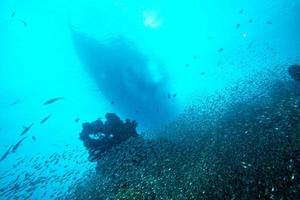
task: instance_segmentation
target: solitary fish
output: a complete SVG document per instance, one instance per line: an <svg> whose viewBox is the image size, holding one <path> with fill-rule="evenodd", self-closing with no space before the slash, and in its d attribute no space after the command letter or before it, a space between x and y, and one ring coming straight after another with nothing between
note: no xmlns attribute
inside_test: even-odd
<svg viewBox="0 0 300 200"><path fill-rule="evenodd" d="M32 138L35 142L36 138L35 135L34 137L33 135Z"/></svg>
<svg viewBox="0 0 300 200"><path fill-rule="evenodd" d="M24 129L20 135L22 136L23 135L30 130L33 125L33 123L31 124L30 125L26 127L27 126L23 126L23 130Z"/></svg>
<svg viewBox="0 0 300 200"><path fill-rule="evenodd" d="M58 98L53 98L46 101L46 103L45 101L43 105L46 105L51 104L59 100L61 100L65 98L63 97L56 97Z"/></svg>
<svg viewBox="0 0 300 200"><path fill-rule="evenodd" d="M16 105L16 104L20 103L20 100L19 99L15 101L10 104L12 106Z"/></svg>
<svg viewBox="0 0 300 200"><path fill-rule="evenodd" d="M51 114L49 115L40 121L40 124L42 124L48 120L51 116Z"/></svg>
<svg viewBox="0 0 300 200"><path fill-rule="evenodd" d="M3 155L0 159L0 163L2 161L7 157L11 150L13 146L12 144L8 149Z"/></svg>
<svg viewBox="0 0 300 200"><path fill-rule="evenodd" d="M21 139L13 146L12 151L14 154L18 148L22 142L23 142L26 137L26 136Z"/></svg>
<svg viewBox="0 0 300 200"><path fill-rule="evenodd" d="M23 20L19 19L20 22L26 27L27 27L27 22L26 22Z"/></svg>
<svg viewBox="0 0 300 200"><path fill-rule="evenodd" d="M80 119L78 118L76 118L75 120L76 124Z"/></svg>

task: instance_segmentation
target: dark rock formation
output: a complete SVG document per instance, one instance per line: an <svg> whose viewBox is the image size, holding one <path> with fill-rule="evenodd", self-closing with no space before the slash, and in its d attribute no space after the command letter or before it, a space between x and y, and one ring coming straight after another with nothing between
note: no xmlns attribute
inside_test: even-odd
<svg viewBox="0 0 300 200"><path fill-rule="evenodd" d="M185 116L164 129L160 135L182 135L180 140L163 139L147 140L140 137L133 137L110 148L97 161L97 171L85 176L86 180L74 187L71 199L77 200L126 199L172 199L189 200L203 199L207 200L214 199L239 199L243 200L254 199L300 199L300 91L299 76L300 66L290 66L289 72L295 81L279 81L273 83L271 89L264 95L257 96L251 101L231 105L225 113L216 120L214 115L210 118L206 116L196 119L187 112ZM123 123L115 116L104 124L112 120L111 128ZM105 125L100 121L100 125L95 125L96 129Z"/></svg>
<svg viewBox="0 0 300 200"><path fill-rule="evenodd" d="M84 123L82 131L80 134L80 138L83 142L85 147L88 149L90 158L89 156L90 161L96 160L104 153L113 147L132 137L137 137L138 135L136 130L137 122L126 119L124 123L116 114L112 113L107 113L105 117L106 121L104 122L100 119L97 120L91 123Z"/></svg>
<svg viewBox="0 0 300 200"><path fill-rule="evenodd" d="M289 75L296 81L300 81L300 65L296 64L295 65L291 65L288 69Z"/></svg>
<svg viewBox="0 0 300 200"><path fill-rule="evenodd" d="M234 105L216 122L212 118L210 123L203 123L209 128L195 130L194 137L175 142L168 140L158 139L149 141L139 137L132 137L108 150L97 162L97 172L92 172L86 175L84 181L80 180L73 188L73 195L67 199L82 200L88 199L95 200L109 199L168 199L191 200L202 199L206 200L215 199L239 199L243 200L254 199L300 199L300 84L293 81L279 82L273 85L270 95L263 96L250 103ZM179 121L176 125L164 131L171 132L175 135L177 130L187 137L191 135L186 127L187 122ZM187 115L186 120L194 120Z"/></svg>

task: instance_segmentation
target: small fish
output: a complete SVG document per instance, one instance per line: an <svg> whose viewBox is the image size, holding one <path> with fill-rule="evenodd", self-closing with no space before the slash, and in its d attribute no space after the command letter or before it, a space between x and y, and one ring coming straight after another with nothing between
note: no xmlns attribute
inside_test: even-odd
<svg viewBox="0 0 300 200"><path fill-rule="evenodd" d="M51 104L59 100L61 100L65 98L63 97L56 97L58 98L53 98L46 101L46 103L45 101L43 105L46 105Z"/></svg>
<svg viewBox="0 0 300 200"><path fill-rule="evenodd" d="M169 93L168 96L169 100L171 97L171 95Z"/></svg>
<svg viewBox="0 0 300 200"><path fill-rule="evenodd" d="M195 55L192 57L195 59L197 59L197 56Z"/></svg>
<svg viewBox="0 0 300 200"><path fill-rule="evenodd" d="M2 161L7 157L11 150L13 146L12 144L8 149L3 155L0 159L0 163Z"/></svg>
<svg viewBox="0 0 300 200"><path fill-rule="evenodd" d="M13 146L12 151L14 154L20 145L24 140L25 138L26 140L26 136L21 139Z"/></svg>
<svg viewBox="0 0 300 200"><path fill-rule="evenodd" d="M221 52L225 49L221 48L218 48L220 49L217 51Z"/></svg>
<svg viewBox="0 0 300 200"><path fill-rule="evenodd" d="M201 72L200 75L205 75L205 72Z"/></svg>
<svg viewBox="0 0 300 200"><path fill-rule="evenodd" d="M245 11L242 9L238 12L241 14Z"/></svg>
<svg viewBox="0 0 300 200"><path fill-rule="evenodd" d="M76 124L80 119L78 118L76 118L75 120Z"/></svg>
<svg viewBox="0 0 300 200"><path fill-rule="evenodd" d="M112 106L114 103L114 101L111 101Z"/></svg>
<svg viewBox="0 0 300 200"><path fill-rule="evenodd" d="M16 105L16 104L20 103L20 100L19 99L15 101L10 104L12 106Z"/></svg>
<svg viewBox="0 0 300 200"><path fill-rule="evenodd" d="M250 18L248 22L251 23L254 21L251 19Z"/></svg>
<svg viewBox="0 0 300 200"><path fill-rule="evenodd" d="M239 28L240 26L240 24L236 24L236 28Z"/></svg>
<svg viewBox="0 0 300 200"><path fill-rule="evenodd" d="M32 138L35 142L36 138L35 135L34 137L33 135Z"/></svg>
<svg viewBox="0 0 300 200"><path fill-rule="evenodd" d="M211 36L208 36L207 39L215 39Z"/></svg>
<svg viewBox="0 0 300 200"><path fill-rule="evenodd" d="M13 18L15 16L16 12L15 11L11 14L11 18Z"/></svg>
<svg viewBox="0 0 300 200"><path fill-rule="evenodd" d="M247 49L248 47L248 49L252 48L254 41L251 41L248 45Z"/></svg>
<svg viewBox="0 0 300 200"><path fill-rule="evenodd" d="M188 63L187 62L185 66L188 67L191 65Z"/></svg>
<svg viewBox="0 0 300 200"><path fill-rule="evenodd" d="M23 20L19 19L20 22L26 27L27 27L27 22L26 22Z"/></svg>
<svg viewBox="0 0 300 200"><path fill-rule="evenodd" d="M27 126L23 126L23 130L24 129L21 133L20 135L22 136L23 135L30 130L33 125L33 123L31 124L30 125L26 127Z"/></svg>
<svg viewBox="0 0 300 200"><path fill-rule="evenodd" d="M40 124L42 124L48 120L51 116L51 114L49 115L40 121Z"/></svg>
<svg viewBox="0 0 300 200"><path fill-rule="evenodd" d="M265 22L270 25L272 25L272 22L270 21Z"/></svg>
<svg viewBox="0 0 300 200"><path fill-rule="evenodd" d="M173 97L174 99L177 95L175 92L173 95Z"/></svg>

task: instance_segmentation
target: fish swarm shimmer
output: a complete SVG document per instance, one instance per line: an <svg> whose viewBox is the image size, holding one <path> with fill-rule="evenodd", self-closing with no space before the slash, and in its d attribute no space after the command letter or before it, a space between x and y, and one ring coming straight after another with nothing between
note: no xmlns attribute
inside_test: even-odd
<svg viewBox="0 0 300 200"><path fill-rule="evenodd" d="M209 128L201 130L190 139L186 129L179 130L180 122L177 123L176 131L180 130L188 138L174 141L164 139L146 140L140 137L132 137L108 150L97 161L97 170L89 173L78 183L70 189L70 199L156 199L242 199L300 199L300 85L295 82L282 82L274 85L270 98L261 98L250 104L233 105L231 109L219 120L214 124L205 123Z"/></svg>

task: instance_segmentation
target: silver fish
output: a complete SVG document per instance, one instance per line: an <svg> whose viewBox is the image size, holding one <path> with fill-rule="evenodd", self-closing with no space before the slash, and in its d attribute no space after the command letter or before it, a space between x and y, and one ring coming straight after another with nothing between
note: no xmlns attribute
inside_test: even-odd
<svg viewBox="0 0 300 200"><path fill-rule="evenodd" d="M20 145L24 140L25 138L26 140L26 135L25 137L21 139L13 146L12 151L14 154Z"/></svg>
<svg viewBox="0 0 300 200"><path fill-rule="evenodd" d="M2 161L7 157L11 150L13 146L12 144L8 149L3 155L0 159L0 163Z"/></svg>
<svg viewBox="0 0 300 200"><path fill-rule="evenodd" d="M42 105L46 105L51 104L59 100L61 100L65 98L63 97L58 97L50 99L43 103L45 104Z"/></svg>

